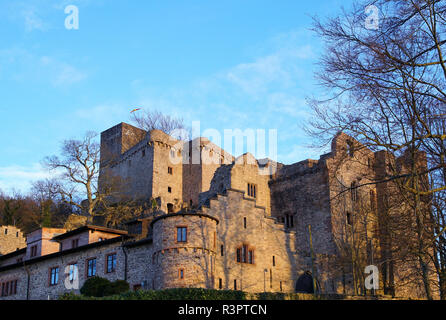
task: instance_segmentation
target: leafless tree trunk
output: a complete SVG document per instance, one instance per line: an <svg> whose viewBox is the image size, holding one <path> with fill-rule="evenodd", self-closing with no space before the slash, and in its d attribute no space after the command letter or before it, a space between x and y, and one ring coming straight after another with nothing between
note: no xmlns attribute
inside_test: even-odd
<svg viewBox="0 0 446 320"><path fill-rule="evenodd" d="M316 116L308 131L323 143L339 131L345 132L373 151L385 150L396 158L405 157L410 166L405 166L404 171L399 170L396 163L383 178L397 185L397 189L412 214L407 217L407 226L415 227L417 244L409 248L418 259L427 298L432 299L429 275L427 271L428 257L438 258L438 254L432 255L432 250L435 246L432 234L442 238L445 225L431 225L440 219L429 219L431 208L427 205L432 197L446 190L446 184L438 178L434 186L421 181L428 175L434 175L445 170L444 162L440 161L444 155L432 153L430 146L443 144L446 136L439 128L431 125L432 119L446 115L446 65L444 54L446 43L446 2L436 0L376 0L371 2L357 1L352 11L344 12L342 16L322 22L315 20L314 30L323 38L327 47L326 54L320 59L321 71L318 76L319 82L333 94L325 101L313 99L310 103ZM371 4L380 11L379 20L376 30L367 29L368 14L366 8ZM427 155L427 168L421 168L414 162L424 151Z"/></svg>

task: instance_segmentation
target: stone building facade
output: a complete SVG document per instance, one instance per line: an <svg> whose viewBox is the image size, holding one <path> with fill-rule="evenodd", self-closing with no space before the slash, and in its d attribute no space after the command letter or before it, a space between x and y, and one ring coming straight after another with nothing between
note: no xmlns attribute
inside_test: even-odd
<svg viewBox="0 0 446 320"><path fill-rule="evenodd" d="M101 133L101 154L100 187L103 191L112 190L111 199L117 201L126 198L157 202L157 210L151 216L142 216L128 222L126 231L93 226L87 226L70 231L44 228L28 235L26 247L0 257L0 287L3 299L51 299L70 291L78 292L84 281L95 274L109 279L125 279L133 289L155 289L187 287L240 290L251 292L313 292L315 283L317 292L356 294L363 264L376 264L387 281L391 277L395 295L421 297L422 293L415 285L410 292L398 289L397 265L390 268L382 261L386 254L382 244L384 226L379 216L380 202L387 190L373 183L382 173L382 152L372 152L347 135L340 133L333 140L330 153L321 156L319 160L307 160L290 165L286 165L267 160L259 161L248 153L236 158L205 138L184 142L178 141L158 130L146 132L127 124L122 123ZM384 280L380 279L380 288L377 293L385 293ZM77 271L77 281L73 280L74 265ZM355 248L356 256L352 256L350 248ZM36 242L42 249L32 249Z"/></svg>

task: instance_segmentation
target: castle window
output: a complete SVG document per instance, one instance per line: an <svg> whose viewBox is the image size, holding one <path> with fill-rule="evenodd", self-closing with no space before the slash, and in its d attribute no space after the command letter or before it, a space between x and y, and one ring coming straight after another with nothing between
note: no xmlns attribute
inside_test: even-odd
<svg viewBox="0 0 446 320"><path fill-rule="evenodd" d="M223 279L219 278L219 289L222 289L223 288L222 284L222 280Z"/></svg>
<svg viewBox="0 0 446 320"><path fill-rule="evenodd" d="M246 230L247 226L247 221L246 217L243 218L244 222L244 227Z"/></svg>
<svg viewBox="0 0 446 320"><path fill-rule="evenodd" d="M172 191L171 187L168 187L168 192L171 193Z"/></svg>
<svg viewBox="0 0 446 320"><path fill-rule="evenodd" d="M283 291L282 282L281 280L280 282L280 291L282 292Z"/></svg>
<svg viewBox="0 0 446 320"><path fill-rule="evenodd" d="M270 269L270 288L274 287L273 286L272 284L273 280L272 269Z"/></svg>
<svg viewBox="0 0 446 320"><path fill-rule="evenodd" d="M168 203L167 205L168 213L173 213L174 211L174 207L172 203Z"/></svg>
<svg viewBox="0 0 446 320"><path fill-rule="evenodd" d="M351 199L354 203L355 202L358 200L358 189L357 184L356 182L352 182L351 185Z"/></svg>
<svg viewBox="0 0 446 320"><path fill-rule="evenodd" d="M237 281L238 280L234 279L234 290L237 290Z"/></svg>
<svg viewBox="0 0 446 320"><path fill-rule="evenodd" d="M254 252L253 250L249 250L248 253L248 263L250 264L254 264Z"/></svg>
<svg viewBox="0 0 446 320"><path fill-rule="evenodd" d="M173 168L172 167L168 167L168 174L172 175L173 173Z"/></svg>
<svg viewBox="0 0 446 320"><path fill-rule="evenodd" d="M87 277L92 277L96 275L96 258L91 259L87 260Z"/></svg>
<svg viewBox="0 0 446 320"><path fill-rule="evenodd" d="M375 192L374 190L370 190L370 206L372 211L374 211L376 209L375 200Z"/></svg>
<svg viewBox="0 0 446 320"><path fill-rule="evenodd" d="M254 184L248 183L247 186L247 195L250 197L256 198L256 185Z"/></svg>
<svg viewBox="0 0 446 320"><path fill-rule="evenodd" d="M179 273L179 279L184 279L184 269L179 269L178 275Z"/></svg>
<svg viewBox="0 0 446 320"><path fill-rule="evenodd" d="M14 280L10 281L2 283L1 292L1 296L6 296L15 295L17 292L17 284L18 280Z"/></svg>
<svg viewBox="0 0 446 320"><path fill-rule="evenodd" d="M183 243L187 242L187 227L177 227L177 242L183 242Z"/></svg>
<svg viewBox="0 0 446 320"><path fill-rule="evenodd" d="M275 266L275 256L272 256L272 265Z"/></svg>
<svg viewBox="0 0 446 320"><path fill-rule="evenodd" d="M142 150L142 157L145 157L145 150Z"/></svg>
<svg viewBox="0 0 446 320"><path fill-rule="evenodd" d="M32 257L36 257L37 255L37 245L31 247L31 251L30 256Z"/></svg>
<svg viewBox="0 0 446 320"><path fill-rule="evenodd" d="M5 228L4 233L6 236L8 234L8 230L9 229Z"/></svg>
<svg viewBox="0 0 446 320"><path fill-rule="evenodd" d="M72 240L72 248L77 248L79 245L79 239L76 239Z"/></svg>
<svg viewBox="0 0 446 320"><path fill-rule="evenodd" d="M111 254L107 255L106 259L107 261L107 273L111 273L115 271L116 269L117 257L116 253Z"/></svg>
<svg viewBox="0 0 446 320"><path fill-rule="evenodd" d="M347 154L351 157L353 157L354 153L354 149L353 142L351 141L347 141Z"/></svg>
<svg viewBox="0 0 446 320"><path fill-rule="evenodd" d="M224 245L221 245L220 248L221 256L224 256Z"/></svg>
<svg viewBox="0 0 446 320"><path fill-rule="evenodd" d="M347 223L348 225L352 225L352 214L349 212L347 212Z"/></svg>
<svg viewBox="0 0 446 320"><path fill-rule="evenodd" d="M242 263L254 264L254 250L249 248L248 245L242 245L242 247L237 248L236 254L237 256L236 258L237 262Z"/></svg>
<svg viewBox="0 0 446 320"><path fill-rule="evenodd" d="M59 279L59 267L55 267L50 269L50 285L53 286L57 284Z"/></svg>
<svg viewBox="0 0 446 320"><path fill-rule="evenodd" d="M19 232L16 232L16 237L19 237Z"/></svg>
<svg viewBox="0 0 446 320"><path fill-rule="evenodd" d="M285 225L287 228L291 228L294 227L294 216L292 215L286 214L285 219Z"/></svg>
<svg viewBox="0 0 446 320"><path fill-rule="evenodd" d="M193 205L193 200L191 198L190 200L190 205L191 209Z"/></svg>

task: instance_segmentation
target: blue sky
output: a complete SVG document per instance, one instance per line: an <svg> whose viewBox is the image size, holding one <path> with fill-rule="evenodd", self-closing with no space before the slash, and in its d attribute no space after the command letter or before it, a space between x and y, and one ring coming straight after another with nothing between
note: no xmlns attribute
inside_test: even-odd
<svg viewBox="0 0 446 320"><path fill-rule="evenodd" d="M313 75L318 57L323 49L319 40L310 30L312 16L329 16L340 12L341 6L348 6L350 1L342 0L285 1L239 0L220 1L78 0L0 0L0 114L1 124L0 189L7 192L14 188L26 191L30 182L49 175L39 164L45 156L58 153L62 139L80 137L88 130L100 132L122 121L129 122L129 111L135 107L159 110L168 114L182 116L187 124L200 120L202 130L213 128L218 130L244 128L278 129L278 160L287 163L318 157L319 151L306 147L311 142L300 127L310 116L305 100L309 96L321 94ZM79 8L79 30L67 30L64 24L66 16L63 9L71 3Z"/></svg>

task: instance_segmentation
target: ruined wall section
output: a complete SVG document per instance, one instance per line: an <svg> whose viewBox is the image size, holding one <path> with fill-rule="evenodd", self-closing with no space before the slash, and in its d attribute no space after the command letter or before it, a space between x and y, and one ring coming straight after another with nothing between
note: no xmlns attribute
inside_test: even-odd
<svg viewBox="0 0 446 320"><path fill-rule="evenodd" d="M327 170L324 161L306 160L289 166L284 166L277 174L274 180L270 182L271 193L272 215L285 223L288 215L288 227L297 232L296 245L301 256L310 258L309 233L308 226L311 225L312 229L312 236L314 251L318 254L333 254L336 252L333 240L331 220L331 213ZM293 217L292 224L289 220L289 215Z"/></svg>
<svg viewBox="0 0 446 320"><path fill-rule="evenodd" d="M297 275L301 270L301 265L296 254L295 239L295 232L288 230L274 218L269 217L264 208L257 206L254 199L246 198L241 190L228 189L225 195L218 195L210 200L209 206L204 206L201 212L217 217L219 221L217 228L217 250L215 280L215 285L218 290L221 282L221 288L231 290L235 289L250 292L293 292ZM245 244L249 250L253 250L254 263L247 263L237 262L237 252Z"/></svg>
<svg viewBox="0 0 446 320"><path fill-rule="evenodd" d="M212 189L212 182L217 171L221 166L233 162L234 157L204 137L201 137L188 142L185 147L183 155L184 159L183 172L183 197L185 202L192 203L192 207L197 206L200 202L200 193L207 192Z"/></svg>
<svg viewBox="0 0 446 320"><path fill-rule="evenodd" d="M334 241L338 250L338 259L335 263L339 271L334 278L342 278L342 293L354 294L354 282L360 282L357 274L363 274L364 267L371 264L374 257L373 263L377 263L379 259L379 243L376 195L375 174L375 154L365 146L346 134L341 133L333 138L330 156L326 158L330 192L331 212L332 216L331 221L333 228ZM356 277L353 272L351 248L354 252L354 266Z"/></svg>

